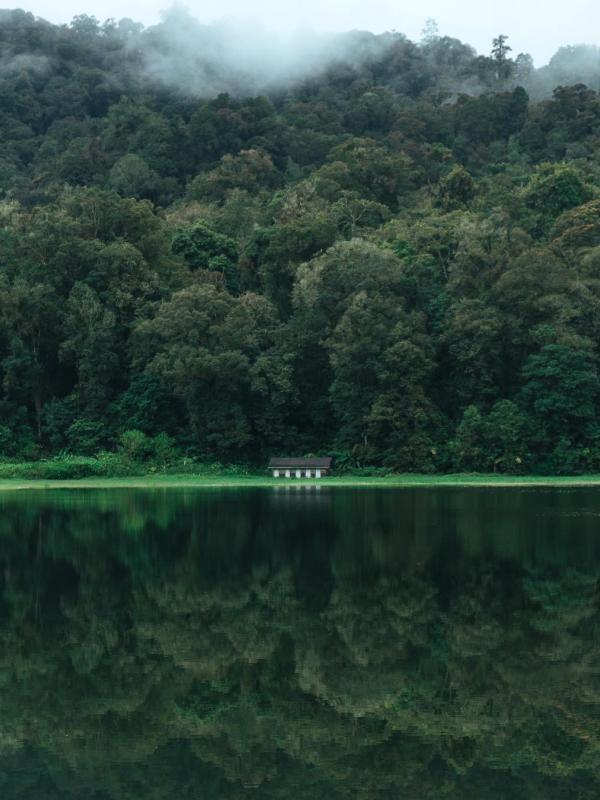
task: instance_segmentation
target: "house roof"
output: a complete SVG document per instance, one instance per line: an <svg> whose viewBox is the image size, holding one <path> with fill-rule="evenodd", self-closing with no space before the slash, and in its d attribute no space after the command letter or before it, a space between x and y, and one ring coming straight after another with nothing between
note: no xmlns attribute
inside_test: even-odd
<svg viewBox="0 0 600 800"><path fill-rule="evenodd" d="M332 461L331 457L304 458L299 458L282 457L278 458L270 458L269 465L270 469L283 469L287 468L294 469L298 468L327 469L331 467Z"/></svg>

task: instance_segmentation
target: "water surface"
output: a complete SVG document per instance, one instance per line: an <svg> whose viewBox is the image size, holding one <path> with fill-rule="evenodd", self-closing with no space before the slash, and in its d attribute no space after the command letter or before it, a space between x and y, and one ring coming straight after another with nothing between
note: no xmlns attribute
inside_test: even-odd
<svg viewBox="0 0 600 800"><path fill-rule="evenodd" d="M185 489L22 492L0 494L0 796L5 800L182 800L304 799L517 800L590 799L600 797L600 619L598 581L600 573L600 489L333 489L324 487L202 491Z"/></svg>

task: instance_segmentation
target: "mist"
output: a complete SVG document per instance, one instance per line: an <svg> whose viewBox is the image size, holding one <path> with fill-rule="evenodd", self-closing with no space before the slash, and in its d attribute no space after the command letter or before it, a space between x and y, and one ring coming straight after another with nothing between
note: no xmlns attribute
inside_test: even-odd
<svg viewBox="0 0 600 800"><path fill-rule="evenodd" d="M545 95L557 85L571 85L579 83L583 83L596 91L600 90L600 48L595 45L578 45L574 46L564 46L560 48L547 65L537 71L536 78L538 94Z"/></svg>
<svg viewBox="0 0 600 800"><path fill-rule="evenodd" d="M383 51L390 43L390 36L379 37L365 32L351 32L344 34L319 33L308 29L291 31L287 34L274 32L255 20L224 20L208 25L202 24L178 5L164 13L162 23L148 28L132 40L131 45L142 57L146 73L154 80L186 93L207 96L230 90L237 94L251 94L278 89L320 72L329 65L338 62L357 65Z"/></svg>
<svg viewBox="0 0 600 800"><path fill-rule="evenodd" d="M330 67L361 72L371 64L388 60L386 86L397 92L406 94L407 74L419 72L451 101L461 93L475 95L500 88L481 74L489 52L478 54L474 47L458 39L440 35L435 28L416 42L395 31L379 34L357 30L344 33L325 33L305 28L287 32L275 31L252 19L232 19L206 24L201 23L179 4L163 13L160 24L145 28L125 25L131 49L140 61L146 78L152 82L188 95L208 97L224 92L239 96L276 92L317 75ZM600 49L593 44L561 47L547 65L536 70L529 54L510 51L516 68L503 88L509 89L522 84L535 100L550 96L557 85L583 83L595 89L600 88Z"/></svg>
<svg viewBox="0 0 600 800"><path fill-rule="evenodd" d="M48 57L29 54L18 54L13 56L9 55L0 58L0 76L7 76L17 75L25 71L41 75L46 73L49 69L50 63Z"/></svg>
<svg viewBox="0 0 600 800"><path fill-rule="evenodd" d="M71 46L97 48L99 59L110 53L120 62L119 70L112 70L110 92L118 85L124 93L133 87L159 88L189 96L209 98L225 92L238 97L281 93L328 70L320 90L328 85L334 90L342 80L350 87L355 81L381 87L413 100L429 92L439 102L452 102L461 94L476 95L524 86L533 100L549 97L557 86L582 83L595 90L600 89L600 49L594 45L561 46L545 67L535 69L533 59L508 38L508 73L499 81L498 65L490 55L491 47L479 53L469 42L440 33L433 23L414 40L395 30L382 33L355 30L344 33L326 33L305 28L276 31L253 19L229 19L207 24L194 18L185 7L177 4L162 14L162 22L146 27L129 19L98 21L94 16L79 15L68 25L55 27L38 19L39 24L48 26L49 35L64 40L64 53L77 52ZM19 16L34 18L24 12L0 12L8 32L0 61L0 74L6 76L26 72L39 76L49 73L62 74L60 47L40 56L32 39L15 50L9 27L15 23L18 34ZM113 45L105 47L107 39L113 39Z"/></svg>

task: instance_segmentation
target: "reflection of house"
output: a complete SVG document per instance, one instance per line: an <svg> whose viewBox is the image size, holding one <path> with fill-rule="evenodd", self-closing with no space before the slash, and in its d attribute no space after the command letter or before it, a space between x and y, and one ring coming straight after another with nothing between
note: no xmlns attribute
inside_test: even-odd
<svg viewBox="0 0 600 800"><path fill-rule="evenodd" d="M314 458L289 458L271 458L269 464L269 468L276 479L282 477L289 478L291 477L300 478L304 477L309 478L313 477L318 478L324 477L331 471L332 459L328 457Z"/></svg>

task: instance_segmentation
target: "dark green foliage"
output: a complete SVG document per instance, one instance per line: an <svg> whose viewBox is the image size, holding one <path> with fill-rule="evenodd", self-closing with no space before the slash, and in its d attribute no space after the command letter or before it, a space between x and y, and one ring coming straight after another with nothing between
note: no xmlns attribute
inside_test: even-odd
<svg viewBox="0 0 600 800"><path fill-rule="evenodd" d="M547 232L558 216L563 212L581 205L589 198L589 191L584 185L576 170L568 166L549 164L542 164L529 181L524 193L525 204L536 213L536 220L535 231L541 233Z"/></svg>
<svg viewBox="0 0 600 800"><path fill-rule="evenodd" d="M600 339L600 216L597 151L600 99L593 87L582 85L582 68L595 75L598 53L561 50L546 69L535 71L525 53L512 59L505 35L495 38L491 57L477 56L467 45L430 32L419 46L398 35L352 34L352 57L254 97L241 75L174 50L172 32L186 29L211 51L213 33L179 10L148 31L129 21L100 23L84 16L58 28L22 12L3 12L0 18L0 343L0 455L34 458L66 451L84 453L118 447L124 432L136 430L153 442L162 434L181 452L204 458L262 462L270 452L345 452L357 465L399 469L581 470L600 466L596 364ZM169 86L169 73L146 62L149 51L169 57L182 79ZM181 83L188 74L200 83Z"/></svg>
<svg viewBox="0 0 600 800"><path fill-rule="evenodd" d="M522 402L529 411L532 424L531 440L543 443L544 448L553 448L551 459L551 468L558 471L586 470L595 465L600 434L597 413L600 384L593 355L588 352L558 344L544 345L539 353L530 356L523 368L524 385L521 391Z"/></svg>
<svg viewBox="0 0 600 800"><path fill-rule="evenodd" d="M210 229L206 224L199 222L190 227L179 231L174 235L171 246L173 253L183 256L192 270L201 268L221 273L224 277L227 288L235 291L239 285L239 279L237 271L238 251L234 240Z"/></svg>
<svg viewBox="0 0 600 800"><path fill-rule="evenodd" d="M455 166L450 172L440 183L439 192L439 203L447 211L467 206L474 196L476 187L475 183L472 177L465 169L460 166Z"/></svg>

